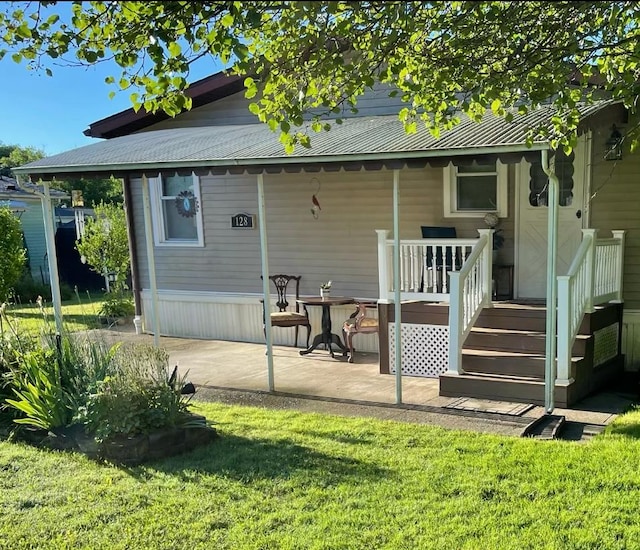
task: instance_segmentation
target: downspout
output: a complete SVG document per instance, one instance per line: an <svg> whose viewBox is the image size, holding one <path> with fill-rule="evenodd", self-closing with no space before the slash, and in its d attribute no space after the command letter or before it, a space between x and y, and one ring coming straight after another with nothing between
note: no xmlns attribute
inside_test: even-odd
<svg viewBox="0 0 640 550"><path fill-rule="evenodd" d="M51 291L57 335L61 335L63 331L63 322L59 277L55 241L55 225L52 205L51 204L49 181L42 182L44 193L34 190L29 190L22 186L19 176L16 175L16 182L21 189L29 193L40 196L43 213L45 234Z"/></svg>
<svg viewBox="0 0 640 550"><path fill-rule="evenodd" d="M137 241L135 231L133 209L133 203L131 193L131 184L129 176L124 176L123 181L124 209L126 218L128 242L130 252L131 270L131 279L135 310L134 319L134 324L137 335L141 334L142 330L142 310L139 283L139 268L137 248Z"/></svg>
<svg viewBox="0 0 640 550"><path fill-rule="evenodd" d="M545 372L545 409L547 414L551 414L554 409L554 393L557 367L556 363L557 313L557 288L556 284L557 260L557 245L559 182L554 170L549 167L548 150L541 150L541 165L544 172L548 177L548 236L547 259L546 325Z"/></svg>

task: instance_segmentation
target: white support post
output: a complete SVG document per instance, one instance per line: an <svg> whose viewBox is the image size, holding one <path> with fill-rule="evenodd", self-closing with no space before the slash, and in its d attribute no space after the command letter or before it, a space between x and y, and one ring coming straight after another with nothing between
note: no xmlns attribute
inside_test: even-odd
<svg viewBox="0 0 640 550"><path fill-rule="evenodd" d="M158 292L155 265L155 255L151 209L151 204L149 186L149 182L146 174L142 174L142 181L143 211L146 249L149 272L149 279L151 298L151 313L153 320L153 339L155 347L160 347L160 331L159 308Z"/></svg>
<svg viewBox="0 0 640 550"><path fill-rule="evenodd" d="M587 313L594 313L595 271L595 256L597 233L598 229L582 229L583 239L590 239L589 247L587 251L586 262L586 271L587 279L586 284L588 293L585 311ZM558 290L558 295L560 300L560 284ZM560 322L558 319L558 325L563 326Z"/></svg>
<svg viewBox="0 0 640 550"><path fill-rule="evenodd" d="M57 334L61 336L63 329L63 325L62 308L57 257L55 242L55 224L51 199L49 181L41 182L44 192L41 196L41 200L44 218L45 234L49 272L56 329Z"/></svg>
<svg viewBox="0 0 640 550"><path fill-rule="evenodd" d="M483 307L492 307L493 303L493 277L492 273L493 257L493 235L495 231L494 229L477 229L480 236L486 235L488 239L487 245L485 249L482 264L483 290L484 296Z"/></svg>
<svg viewBox="0 0 640 550"><path fill-rule="evenodd" d="M462 347L460 331L463 321L463 305L460 276L460 272L450 272L450 287L449 322L449 363L448 374L458 375L464 373L462 366Z"/></svg>
<svg viewBox="0 0 640 550"><path fill-rule="evenodd" d="M396 404L402 404L402 345L401 322L401 300L400 277L400 248L399 225L399 170L394 168L393 175L393 221L394 239L393 262L394 292L395 332L396 339L395 354L396 375L395 379L396 385Z"/></svg>
<svg viewBox="0 0 640 550"><path fill-rule="evenodd" d="M572 340L569 333L571 325L571 305L572 301L571 297L570 276L557 276L558 292L558 316L557 321L558 325L557 344L557 377L559 382L566 383L569 381L572 352L571 348L572 344Z"/></svg>
<svg viewBox="0 0 640 550"><path fill-rule="evenodd" d="M625 235L626 231L624 230L613 230L612 233L613 237L619 241L619 245L616 260L616 271L618 278L618 290L615 302L619 303L623 303L623 292L624 258Z"/></svg>
<svg viewBox="0 0 640 550"><path fill-rule="evenodd" d="M268 254L266 220L266 208L264 192L264 176L261 172L257 177L258 205L258 220L260 233L261 253L264 313L265 317L264 322L266 343L267 347L267 370L268 388L271 393L275 390L272 336L272 329L270 319L270 310L271 304Z"/></svg>
<svg viewBox="0 0 640 550"><path fill-rule="evenodd" d="M378 250L378 268L379 290L379 303L389 303L388 295L389 293L389 281L388 276L389 272L387 246L387 243L389 232L388 230L379 230L375 230L377 234Z"/></svg>

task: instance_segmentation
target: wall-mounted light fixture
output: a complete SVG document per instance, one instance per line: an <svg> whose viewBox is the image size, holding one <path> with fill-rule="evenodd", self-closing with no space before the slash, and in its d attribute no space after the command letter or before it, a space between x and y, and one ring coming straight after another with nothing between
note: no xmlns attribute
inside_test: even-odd
<svg viewBox="0 0 640 550"><path fill-rule="evenodd" d="M622 160L622 154L623 136L619 129L613 124L611 134L605 143L606 147L605 154L605 160Z"/></svg>

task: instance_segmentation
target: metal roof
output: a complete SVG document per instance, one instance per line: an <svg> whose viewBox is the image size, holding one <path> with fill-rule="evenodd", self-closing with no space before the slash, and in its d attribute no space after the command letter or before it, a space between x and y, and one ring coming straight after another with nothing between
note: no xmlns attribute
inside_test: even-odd
<svg viewBox="0 0 640 550"><path fill-rule="evenodd" d="M23 199L33 198L39 201L40 197L35 193L39 192L43 192L43 187L27 182L22 184L22 186L18 186L16 179L6 176L0 175L0 199L16 198ZM50 193L51 198L56 199L65 199L69 197L65 192L51 188Z"/></svg>
<svg viewBox="0 0 640 550"><path fill-rule="evenodd" d="M548 148L548 141L539 137L530 148L526 146L529 129L541 127L551 128L551 118L556 112L552 106L544 106L523 116L515 116L511 123L488 112L479 124L462 115L460 124L445 132L437 139L421 124L414 134L407 134L397 115L361 117L345 119L341 125L334 125L330 132L311 133L311 148L297 147L292 156L285 153L276 133L271 132L265 124L195 127L177 128L136 133L85 146L42 159L15 169L16 173L54 174L58 172L94 172L197 167L274 165L427 158L448 156L525 151ZM584 119L611 105L609 100L580 107L581 118Z"/></svg>

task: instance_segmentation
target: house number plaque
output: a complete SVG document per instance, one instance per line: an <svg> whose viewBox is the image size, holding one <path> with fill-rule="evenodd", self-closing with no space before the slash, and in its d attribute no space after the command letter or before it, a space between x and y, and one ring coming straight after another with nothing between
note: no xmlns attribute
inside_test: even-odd
<svg viewBox="0 0 640 550"><path fill-rule="evenodd" d="M247 213L237 213L231 217L231 228L244 229L253 229L255 226L254 219L255 221L255 216Z"/></svg>

